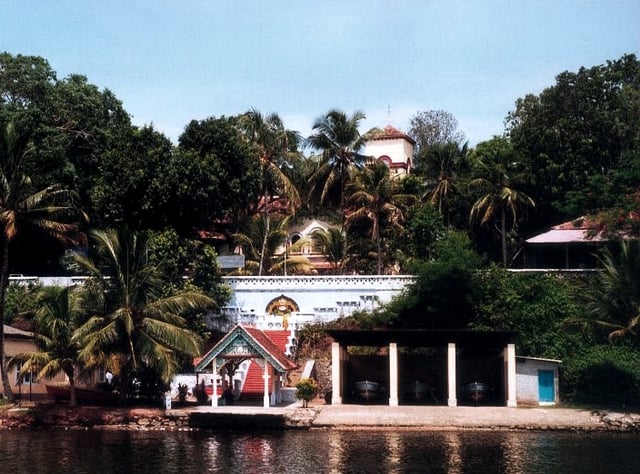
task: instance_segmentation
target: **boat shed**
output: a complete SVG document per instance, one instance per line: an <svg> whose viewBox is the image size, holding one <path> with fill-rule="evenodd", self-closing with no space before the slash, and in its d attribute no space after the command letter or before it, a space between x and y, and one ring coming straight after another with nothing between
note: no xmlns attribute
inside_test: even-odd
<svg viewBox="0 0 640 474"><path fill-rule="evenodd" d="M412 403L427 403L455 406L459 404L508 406L517 407L516 388L516 366L515 333L504 331L437 330L337 330L331 329L326 331L332 338L332 404L357 403L364 401L358 388L367 384L381 389L376 397L367 397L365 401L369 403L377 402L393 406Z"/></svg>

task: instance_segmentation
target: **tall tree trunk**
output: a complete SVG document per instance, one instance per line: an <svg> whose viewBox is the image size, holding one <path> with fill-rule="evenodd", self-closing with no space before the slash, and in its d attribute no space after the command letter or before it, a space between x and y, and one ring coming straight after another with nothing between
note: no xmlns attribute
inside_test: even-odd
<svg viewBox="0 0 640 474"><path fill-rule="evenodd" d="M382 274L382 247L381 240L379 223L377 217L373 223L377 248L377 274L380 275Z"/></svg>
<svg viewBox="0 0 640 474"><path fill-rule="evenodd" d="M76 387L75 380L75 373L71 373L73 374L67 374L69 379L70 389L70 395L69 408L73 408L77 407Z"/></svg>
<svg viewBox="0 0 640 474"><path fill-rule="evenodd" d="M269 198L266 192L264 196L265 202L265 213L264 217L265 221L265 225L263 238L261 246L259 267L258 276L262 276L264 269L264 262L267 246L270 230L270 223L269 202Z"/></svg>
<svg viewBox="0 0 640 474"><path fill-rule="evenodd" d="M6 293L9 281L9 241L5 236L3 240L2 255L2 266L0 272L0 369L4 396L10 401L14 401L14 395L11 388L8 373L8 368L5 359L5 335L4 331L5 313Z"/></svg>
<svg viewBox="0 0 640 474"><path fill-rule="evenodd" d="M503 267L506 268L507 266L507 253L506 230L506 215L504 207L501 207L501 237L502 253L502 257Z"/></svg>

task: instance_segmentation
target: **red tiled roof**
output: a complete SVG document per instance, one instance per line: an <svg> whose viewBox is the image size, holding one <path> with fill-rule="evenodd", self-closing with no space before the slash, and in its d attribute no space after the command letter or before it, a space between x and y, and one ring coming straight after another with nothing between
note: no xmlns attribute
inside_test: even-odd
<svg viewBox="0 0 640 474"><path fill-rule="evenodd" d="M284 354L287 350L287 346L289 343L289 339L290 331L284 330L264 330L263 332Z"/></svg>
<svg viewBox="0 0 640 474"><path fill-rule="evenodd" d="M262 331L253 327L240 325L236 325L213 347L201 358L194 358L194 364L197 370L202 370L202 367L198 367L205 361L210 361L211 357L220 353L226 346L230 338L240 331L245 333L248 337L252 339L254 344L261 347L272 359L280 365L280 369L291 370L297 367L284 353L284 346L282 349L275 343Z"/></svg>
<svg viewBox="0 0 640 474"><path fill-rule="evenodd" d="M409 136L401 131L390 125L387 125L384 129L373 136L372 140L400 139L404 139L415 145L415 141Z"/></svg>
<svg viewBox="0 0 640 474"><path fill-rule="evenodd" d="M291 370L297 366L284 354L284 349L280 349L264 332L256 328L247 326L242 326L245 331L264 349L286 369Z"/></svg>

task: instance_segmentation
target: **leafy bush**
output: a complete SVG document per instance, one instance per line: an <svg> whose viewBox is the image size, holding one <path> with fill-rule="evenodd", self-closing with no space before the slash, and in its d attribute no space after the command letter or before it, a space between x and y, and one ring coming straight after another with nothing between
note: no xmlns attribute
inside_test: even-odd
<svg viewBox="0 0 640 474"><path fill-rule="evenodd" d="M475 279L477 294L475 320L468 326L473 329L512 331L516 332L516 343L519 355L560 359L564 360L592 345L593 341L588 331L581 332L574 330L575 324L569 325L569 321L575 322L581 320L585 312L582 295L575 293L579 282L574 279L544 274L512 273L495 266L486 271L477 273Z"/></svg>
<svg viewBox="0 0 640 474"><path fill-rule="evenodd" d="M303 401L303 407L308 407L308 403L316 396L318 389L318 384L314 379L310 378L304 378L299 381L296 385L296 398Z"/></svg>
<svg viewBox="0 0 640 474"><path fill-rule="evenodd" d="M564 361L561 381L563 385L562 390L570 401L586 403L611 405L640 406L640 351L629 345L600 345L592 348L583 354Z"/></svg>
<svg viewBox="0 0 640 474"><path fill-rule="evenodd" d="M205 388L204 380L197 385L193 387L193 393L196 398L197 402L200 405L206 405L209 399Z"/></svg>

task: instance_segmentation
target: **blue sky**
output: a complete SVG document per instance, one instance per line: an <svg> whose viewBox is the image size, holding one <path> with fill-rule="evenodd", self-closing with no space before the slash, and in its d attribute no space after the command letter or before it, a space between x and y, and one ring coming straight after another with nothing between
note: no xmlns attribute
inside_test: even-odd
<svg viewBox="0 0 640 474"><path fill-rule="evenodd" d="M453 114L472 146L504 131L504 119L518 98L528 93L537 93L554 84L555 76L562 71L597 65L631 52L640 56L640 0L462 0L276 1L240 0L70 1L0 0L0 51L45 57L61 78L72 73L84 74L91 83L113 91L138 125L151 124L175 141L190 119L239 114L253 107L265 113L278 112L287 127L309 135L313 121L331 108L362 111L368 116L362 130L389 123L406 131L410 117L420 110L443 109Z"/></svg>

